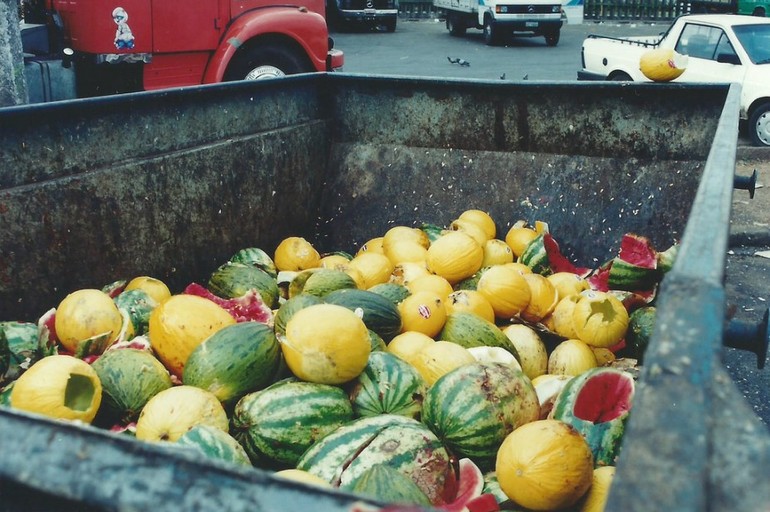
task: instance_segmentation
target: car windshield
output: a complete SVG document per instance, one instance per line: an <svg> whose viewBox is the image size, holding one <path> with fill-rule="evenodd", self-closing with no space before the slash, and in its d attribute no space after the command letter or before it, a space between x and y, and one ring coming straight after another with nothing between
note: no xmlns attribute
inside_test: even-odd
<svg viewBox="0 0 770 512"><path fill-rule="evenodd" d="M756 25L742 25L734 26L733 29L738 39L753 63L758 64L770 64L770 24L758 24Z"/></svg>

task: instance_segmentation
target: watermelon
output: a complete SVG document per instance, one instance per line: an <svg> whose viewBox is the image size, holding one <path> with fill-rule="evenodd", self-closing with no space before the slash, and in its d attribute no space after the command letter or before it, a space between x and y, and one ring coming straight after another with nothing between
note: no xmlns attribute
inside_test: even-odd
<svg viewBox="0 0 770 512"><path fill-rule="evenodd" d="M274 328L277 335L285 335L285 328L288 321L294 313L308 306L323 303L322 299L314 295L306 294L300 294L288 299L280 305L274 319Z"/></svg>
<svg viewBox="0 0 770 512"><path fill-rule="evenodd" d="M371 345L371 352L380 351L384 351L388 348L382 337L375 332L368 328L368 332Z"/></svg>
<svg viewBox="0 0 770 512"><path fill-rule="evenodd" d="M669 271L673 268L679 248L679 244L677 242L664 251L656 253L657 264L658 268L661 273L665 273Z"/></svg>
<svg viewBox="0 0 770 512"><path fill-rule="evenodd" d="M628 357L636 359L639 365L643 365L644 354L654 330L656 314L656 308L653 306L647 306L635 310L630 316L628 329L625 338L625 345L618 354L620 357Z"/></svg>
<svg viewBox="0 0 770 512"><path fill-rule="evenodd" d="M582 276L589 275L590 269L576 266L563 255L558 244L550 233L545 232L540 234L528 243L523 253L519 256L518 261L526 265L531 268L533 272L543 275L549 275L553 273L564 272L570 272Z"/></svg>
<svg viewBox="0 0 770 512"><path fill-rule="evenodd" d="M265 272L273 278L277 278L277 269L273 260L263 249L251 247L253 248L244 248L238 251L230 258L229 262L240 263L254 266Z"/></svg>
<svg viewBox="0 0 770 512"><path fill-rule="evenodd" d="M385 464L377 464L366 470L352 483L348 487L351 492L373 498L386 503L405 505L417 505L430 506L430 501L426 495L414 482L409 476Z"/></svg>
<svg viewBox="0 0 770 512"><path fill-rule="evenodd" d="M456 455L469 458L484 470L492 467L499 447L507 435L519 426L539 418L540 406L536 392L530 380L519 370L507 364L495 363L473 363L456 368L438 379L427 391L423 404L422 420Z"/></svg>
<svg viewBox="0 0 770 512"><path fill-rule="evenodd" d="M0 344L7 348L0 347L0 358L3 358L3 354L7 349L7 360L5 370L1 369L2 363L0 363L0 386L15 380L32 364L48 353L45 347L45 337L41 336L40 329L37 324L24 322L7 321L0 323Z"/></svg>
<svg viewBox="0 0 770 512"><path fill-rule="evenodd" d="M424 380L413 366L403 361L391 353L379 351L371 353L364 371L351 383L350 397L356 416L372 416L380 414L396 414L419 419L422 406L422 402L427 386Z"/></svg>
<svg viewBox="0 0 770 512"><path fill-rule="evenodd" d="M238 465L250 466L251 464L247 454L243 448L234 437L220 429L206 424L199 424L194 426L184 434L176 441L176 445L191 448L209 458L223 461Z"/></svg>
<svg viewBox="0 0 770 512"><path fill-rule="evenodd" d="M657 254L649 240L645 237L628 233L622 237L619 255L613 259L609 267L608 284L609 289L633 291L638 290L647 290L655 287L659 279L659 272L657 268Z"/></svg>
<svg viewBox="0 0 770 512"><path fill-rule="evenodd" d="M11 407L11 403L10 400L13 389L14 382L10 382L8 385L3 388L0 388L0 406Z"/></svg>
<svg viewBox="0 0 770 512"><path fill-rule="evenodd" d="M108 426L135 422L147 401L158 393L172 386L171 378L168 371L158 359L148 351L131 348L110 348L91 364L102 384L102 401L96 422Z"/></svg>
<svg viewBox="0 0 770 512"><path fill-rule="evenodd" d="M339 289L324 296L324 302L345 307L356 312L360 311L361 317L367 327L377 333L387 343L401 332L402 322L398 308L392 301L381 295L367 290L353 289Z"/></svg>
<svg viewBox="0 0 770 512"><path fill-rule="evenodd" d="M211 391L224 405L232 405L247 393L264 388L272 382L280 366L281 350L273 329L259 322L243 322L227 326L214 333L197 346L190 355L183 369L182 383Z"/></svg>
<svg viewBox="0 0 770 512"><path fill-rule="evenodd" d="M444 233L445 229L440 226L434 224L428 223L423 223L420 228L428 237L428 239L432 242L436 240Z"/></svg>
<svg viewBox="0 0 770 512"><path fill-rule="evenodd" d="M484 267L469 277L464 279L457 283L453 287L455 291L462 290L477 290L479 281L485 271L489 267Z"/></svg>
<svg viewBox="0 0 770 512"><path fill-rule="evenodd" d="M320 268L316 269L311 269L300 272L289 284L288 293L290 298L303 293L309 294L322 298L328 294L336 290L358 288L355 280L348 274L342 270L325 268Z"/></svg>
<svg viewBox="0 0 770 512"><path fill-rule="evenodd" d="M5 334L4 330L0 329L0 376L4 376L8 369L10 365L10 361L11 355L9 346L7 338ZM0 383L2 383L2 379L0 379Z"/></svg>
<svg viewBox="0 0 770 512"><path fill-rule="evenodd" d="M625 427L632 405L635 387L632 375L624 371L610 367L598 367L587 371L569 380L556 399L549 417L568 423L584 436L593 451L595 466L614 465L620 450Z"/></svg>
<svg viewBox="0 0 770 512"><path fill-rule="evenodd" d="M262 300L270 309L278 304L279 292L276 279L266 272L255 266L241 263L227 262L214 271L210 276L207 287L213 294L226 299L231 299L241 297L254 290L259 294Z"/></svg>
<svg viewBox="0 0 770 512"><path fill-rule="evenodd" d="M135 289L122 292L114 298L115 303L122 312L127 315L131 322L135 336L147 334L149 325L149 318L152 311L158 303L143 290L139 289Z"/></svg>
<svg viewBox="0 0 770 512"><path fill-rule="evenodd" d="M492 494L484 492L485 483L483 474L479 468L469 458L463 458L458 461L457 491L453 500L449 503L440 506L439 508L448 512L491 512L500 510L496 497Z"/></svg>
<svg viewBox="0 0 770 512"><path fill-rule="evenodd" d="M370 468L379 464L384 464L408 476L426 494L433 505L444 504L451 500L456 491L454 474L449 453L438 438L423 424L416 420L398 415L384 414L358 419L325 436L309 448L297 462L297 468L312 473L337 487L348 488Z"/></svg>
<svg viewBox="0 0 770 512"><path fill-rule="evenodd" d="M254 465L275 469L293 468L302 454L318 440L354 419L353 409L347 395L340 387L301 381L294 378L288 378L277 382L260 391L249 393L239 400L232 416L232 434L245 449Z"/></svg>
<svg viewBox="0 0 770 512"><path fill-rule="evenodd" d="M229 312L232 317L238 322L255 321L265 323L269 323L273 317L271 309L264 303L260 294L255 290L251 290L239 297L227 299L218 296L202 286L196 283L192 283L185 288L183 293L202 297L212 301Z"/></svg>
<svg viewBox="0 0 770 512"><path fill-rule="evenodd" d="M391 300L394 304L398 304L411 294L410 290L406 286L396 283L380 283L368 289L368 291L379 294Z"/></svg>
<svg viewBox="0 0 770 512"><path fill-rule="evenodd" d="M516 348L513 343L502 331L497 325L473 313L464 311L458 311L449 314L441 331L436 339L453 342L466 348L486 346L503 348L512 354L520 363L520 357Z"/></svg>

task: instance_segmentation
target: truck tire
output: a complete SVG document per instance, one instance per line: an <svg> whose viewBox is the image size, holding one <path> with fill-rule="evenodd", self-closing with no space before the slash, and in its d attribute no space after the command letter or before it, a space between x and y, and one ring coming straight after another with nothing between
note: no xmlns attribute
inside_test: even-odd
<svg viewBox="0 0 770 512"><path fill-rule="evenodd" d="M767 102L760 105L752 112L747 126L752 143L756 146L770 146L770 102Z"/></svg>
<svg viewBox="0 0 770 512"><path fill-rule="evenodd" d="M268 44L246 44L237 51L229 65L224 76L224 81L248 80L255 80L279 77L294 74L314 71L304 56L288 46L275 43Z"/></svg>
<svg viewBox="0 0 770 512"><path fill-rule="evenodd" d="M466 33L467 28L461 19L460 16L455 13L447 13L446 22L446 27L450 35L456 37L463 37Z"/></svg>
<svg viewBox="0 0 770 512"><path fill-rule="evenodd" d="M484 20L483 31L483 35L485 44L489 46L493 46L499 44L500 36L500 30L495 23L491 16L486 16Z"/></svg>
<svg viewBox="0 0 770 512"><path fill-rule="evenodd" d="M560 29L550 30L544 34L545 41L548 46L553 47L557 45L560 39Z"/></svg>

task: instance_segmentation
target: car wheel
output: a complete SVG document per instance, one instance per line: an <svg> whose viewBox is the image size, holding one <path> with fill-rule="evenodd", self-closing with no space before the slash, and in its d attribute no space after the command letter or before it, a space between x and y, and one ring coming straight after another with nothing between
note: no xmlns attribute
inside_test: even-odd
<svg viewBox="0 0 770 512"><path fill-rule="evenodd" d="M608 80L611 81L633 81L631 77L631 76L624 72L614 72L609 75Z"/></svg>
<svg viewBox="0 0 770 512"><path fill-rule="evenodd" d="M244 45L235 54L224 76L224 81L247 80L257 80L281 77L287 75L315 71L305 59L290 48L277 45L270 44L268 45Z"/></svg>
<svg viewBox="0 0 770 512"><path fill-rule="evenodd" d="M553 47L557 45L559 41L560 37L560 30L555 30L545 33L544 35L547 46Z"/></svg>
<svg viewBox="0 0 770 512"><path fill-rule="evenodd" d="M446 26L451 36L460 37L464 36L466 32L466 26L460 21L459 17L455 14L448 14L446 20Z"/></svg>
<svg viewBox="0 0 770 512"><path fill-rule="evenodd" d="M492 46L498 44L499 40L499 30L494 22L491 17L487 16L484 21L483 32L484 40L486 45Z"/></svg>
<svg viewBox="0 0 770 512"><path fill-rule="evenodd" d="M770 103L764 103L757 107L752 113L749 119L748 125L748 129L752 142L756 146L770 146Z"/></svg>

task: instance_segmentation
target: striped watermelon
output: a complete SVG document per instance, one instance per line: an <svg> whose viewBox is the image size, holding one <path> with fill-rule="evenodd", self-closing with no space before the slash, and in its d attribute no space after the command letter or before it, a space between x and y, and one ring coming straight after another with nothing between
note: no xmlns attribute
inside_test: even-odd
<svg viewBox="0 0 770 512"><path fill-rule="evenodd" d="M114 300L119 309L126 314L129 318L133 327L134 335L142 335L148 332L150 314L158 303L143 290L139 289L134 289L121 292Z"/></svg>
<svg viewBox="0 0 770 512"><path fill-rule="evenodd" d="M278 272L273 260L265 251L259 248L244 248L235 253L231 258L230 261L236 263L240 263L254 266L262 270L275 279Z"/></svg>
<svg viewBox="0 0 770 512"><path fill-rule="evenodd" d="M257 291L265 305L273 309L278 303L279 291L276 279L256 266L242 263L227 262L215 270L210 276L207 287L213 294L226 299L231 299L241 297L253 290Z"/></svg>
<svg viewBox="0 0 770 512"><path fill-rule="evenodd" d="M443 327L436 339L452 342L467 348L487 346L488 347L500 347L513 354L519 362L520 357L514 344L502 331L497 325L473 313L465 311L458 311L449 314Z"/></svg>
<svg viewBox="0 0 770 512"><path fill-rule="evenodd" d="M177 445L192 448L209 458L220 460L239 465L251 465L249 458L245 451L238 441L229 434L218 428L208 425L200 424L193 427L180 437L176 442Z"/></svg>
<svg viewBox="0 0 770 512"><path fill-rule="evenodd" d="M590 269L576 266L563 255L558 244L550 233L545 232L540 234L530 242L518 259L519 262L524 264L531 268L533 272L543 275L548 275L559 272L570 272L578 275L585 276L590 272Z"/></svg>
<svg viewBox="0 0 770 512"><path fill-rule="evenodd" d="M232 405L247 393L261 389L273 382L280 365L281 350L273 329L262 323L256 322L243 322L227 326L214 333L197 346L190 355L183 370L182 380L184 384L195 386L212 392L223 404Z"/></svg>
<svg viewBox="0 0 770 512"><path fill-rule="evenodd" d="M353 381L350 396L354 411L357 416L372 416L382 414L396 414L419 419L421 411L423 397L427 388L426 383L414 367L392 354L379 351L370 354L367 365L362 373Z"/></svg>
<svg viewBox="0 0 770 512"><path fill-rule="evenodd" d="M387 298L397 305L398 304L411 294L410 290L405 286L401 284L387 282L389 283L380 283L369 288L368 291L379 294Z"/></svg>
<svg viewBox="0 0 770 512"><path fill-rule="evenodd" d="M430 502L427 496L414 482L410 477L385 464L377 464L365 471L348 489L353 493L371 497L386 503L406 505L420 505L429 506Z"/></svg>
<svg viewBox="0 0 770 512"><path fill-rule="evenodd" d="M8 361L5 371L0 372L0 386L15 380L31 365L45 355L47 356L40 330L37 324L25 322L6 321L8 322L0 322L0 336L5 339L8 352Z"/></svg>
<svg viewBox="0 0 770 512"><path fill-rule="evenodd" d="M341 270L326 268L319 268L315 269L311 269L300 272L291 282L289 286L289 297L293 297L303 293L309 294L322 298L326 295L336 290L345 289L358 288L355 280L348 274Z"/></svg>
<svg viewBox="0 0 770 512"><path fill-rule="evenodd" d="M529 379L520 371L507 364L495 363L475 363L462 366L444 375L429 388L424 400L422 421L457 455L471 458L481 469L491 469L499 447L507 435L519 426L539 418L540 408L536 392Z"/></svg>
<svg viewBox="0 0 770 512"><path fill-rule="evenodd" d="M342 427L323 438L307 450L297 463L297 468L312 473L329 482L336 487L349 488L368 470L377 464L384 464L411 478L428 497L431 503L435 505L451 501L456 491L454 472L449 454L439 439L423 424L413 419L397 415L385 414L359 419Z"/></svg>
<svg viewBox="0 0 770 512"><path fill-rule="evenodd" d="M288 299L280 305L274 319L274 327L276 334L281 335L285 334L286 325L291 317L298 311L308 306L323 303L322 299L314 295L306 294L302 293Z"/></svg>
<svg viewBox="0 0 770 512"><path fill-rule="evenodd" d="M306 382L292 378L288 378L273 384L262 390L245 395L236 405L232 418L232 433L245 449L254 465L272 468L294 467L302 454L318 440L354 419L353 409L346 393L340 387Z"/></svg>
<svg viewBox="0 0 770 512"><path fill-rule="evenodd" d="M633 377L627 372L610 367L597 367L570 379L556 398L550 417L572 425L583 435L591 448L596 466L613 465L619 453L627 419L631 409L635 386Z"/></svg>

